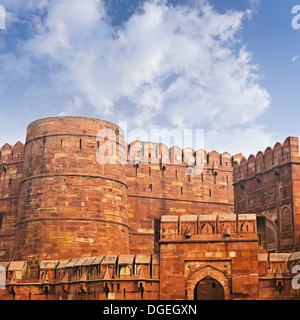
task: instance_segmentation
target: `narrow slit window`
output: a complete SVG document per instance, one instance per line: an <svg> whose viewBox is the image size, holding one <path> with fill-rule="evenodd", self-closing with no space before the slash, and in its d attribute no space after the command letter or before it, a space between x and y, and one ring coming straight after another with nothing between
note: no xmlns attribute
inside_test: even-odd
<svg viewBox="0 0 300 320"><path fill-rule="evenodd" d="M5 213L0 213L0 231L2 229L3 223L3 219L5 215Z"/></svg>
<svg viewBox="0 0 300 320"><path fill-rule="evenodd" d="M135 172L137 178L139 164L136 164L135 167Z"/></svg>
<svg viewBox="0 0 300 320"><path fill-rule="evenodd" d="M164 173L166 169L166 167L164 165L162 168L162 175L164 178Z"/></svg>

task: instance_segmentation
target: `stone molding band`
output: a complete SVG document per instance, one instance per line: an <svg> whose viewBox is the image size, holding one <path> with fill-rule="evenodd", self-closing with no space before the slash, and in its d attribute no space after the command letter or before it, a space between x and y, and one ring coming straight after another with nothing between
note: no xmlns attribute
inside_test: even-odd
<svg viewBox="0 0 300 320"><path fill-rule="evenodd" d="M203 203L210 204L223 205L232 206L235 204L233 203L213 202L208 201L204 201L188 199L181 199L165 197L153 196L151 196L127 194L127 197L139 198L143 198L159 200L163 200L178 201L190 202L197 203Z"/></svg>
<svg viewBox="0 0 300 320"><path fill-rule="evenodd" d="M78 221L95 222L99 222L110 223L120 225L125 227L129 230L129 226L127 224L120 222L112 220L100 218L86 218L66 217L41 217L39 218L27 219L20 221L19 220L16 224L16 226L22 224L35 222L42 221L48 221L46 220L52 221L56 220L71 221Z"/></svg>
<svg viewBox="0 0 300 320"><path fill-rule="evenodd" d="M107 180L113 181L121 184L128 188L127 184L119 180L105 176L97 175L83 174L79 174L71 173L69 174L63 173L61 174L51 174L39 175L28 177L21 181L20 186L25 182L29 180L38 179L50 178L57 177L75 177L90 178L94 178L98 179Z"/></svg>
<svg viewBox="0 0 300 320"><path fill-rule="evenodd" d="M97 135L93 134L86 134L66 133L63 133L59 134L48 134L31 138L29 139L25 142L25 146L31 142L34 141L41 139L47 138L50 137L56 137L69 136L80 137L84 137L95 138L95 142L96 141ZM121 145L117 138L116 140L116 144ZM113 141L110 139L108 139L108 141ZM101 129L100 127L99 132Z"/></svg>

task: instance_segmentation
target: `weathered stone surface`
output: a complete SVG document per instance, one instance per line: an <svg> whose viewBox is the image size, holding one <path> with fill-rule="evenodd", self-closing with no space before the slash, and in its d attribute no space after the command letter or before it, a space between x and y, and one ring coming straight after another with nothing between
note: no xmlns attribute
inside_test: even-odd
<svg viewBox="0 0 300 320"><path fill-rule="evenodd" d="M300 296L300 292L291 287L293 277L292 268L299 263L300 240L300 165L298 139L290 137L284 142L246 159L241 154L233 156L225 152L183 149L174 146L169 149L163 144L135 141L128 145L124 140L124 131L113 123L97 119L80 117L57 117L38 120L28 126L26 144L19 142L13 146L5 144L0 150L0 277L6 276L6 289L0 290L0 299L12 300L79 299L206 299L295 299ZM107 146L103 155L110 163L103 163L99 153L102 145Z"/></svg>

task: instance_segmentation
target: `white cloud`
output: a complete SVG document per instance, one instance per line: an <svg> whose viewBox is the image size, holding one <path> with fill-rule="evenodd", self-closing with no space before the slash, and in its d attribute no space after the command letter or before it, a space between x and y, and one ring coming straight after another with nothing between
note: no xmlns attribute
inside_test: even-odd
<svg viewBox="0 0 300 320"><path fill-rule="evenodd" d="M238 127L229 129L219 130L213 130L205 132L205 148L208 152L213 149L221 153L225 151L229 152L232 155L239 153L242 153L246 158L252 153L255 155L259 151L263 151L269 146L273 146L277 140L275 133L271 133L266 130L264 126L258 125L251 125L246 128Z"/></svg>
<svg viewBox="0 0 300 320"><path fill-rule="evenodd" d="M243 12L230 10L223 14L219 13L205 1L195 1L191 8L183 5L171 6L165 1L151 1L145 2L142 9L136 12L121 26L114 28L107 17L101 0L52 0L31 0L23 7L24 1L11 0L3 2L10 8L17 8L17 12L47 12L43 19L36 13L36 35L22 44L27 54L31 54L33 63L44 64L44 76L52 80L52 90L58 92L58 96L65 96L65 102L57 113L68 114L84 112L113 121L128 120L139 126L151 123L162 126L177 127L202 127L217 133L221 129L228 130L234 126L253 123L270 105L270 95L259 83L261 76L257 67L251 60L251 55L243 45L239 35L246 19L252 16L249 10Z"/></svg>
<svg viewBox="0 0 300 320"><path fill-rule="evenodd" d="M12 53L6 53L0 55L0 94L5 91L12 82L22 79L22 81L26 80L30 74L30 70L32 66L31 61L26 55L21 57Z"/></svg>
<svg viewBox="0 0 300 320"><path fill-rule="evenodd" d="M219 14L208 4L202 1L198 2L198 7L188 8L184 6L174 7L158 1L145 3L142 11L135 13L123 26L116 30L107 21L100 1L94 0L81 1L77 0L56 1L49 5L47 18L43 30L28 46L37 58L45 57L60 67L52 69L52 74L70 88L85 97L87 104L101 116L108 116L118 112L118 101L123 98L127 99L133 109L130 113L138 124L148 120L157 121L157 117L164 115L170 125L180 126L205 125L216 127L226 127L236 124L251 122L269 107L270 101L267 91L259 85L259 75L249 53L239 42L238 33L248 12L230 11L224 14Z"/></svg>
<svg viewBox="0 0 300 320"><path fill-rule="evenodd" d="M1 0L1 5L4 6L7 13L7 19L8 29L10 29L10 26L15 23L21 23L31 25L34 29L38 29L41 24L41 19L39 15L47 10L48 4L48 0Z"/></svg>
<svg viewBox="0 0 300 320"><path fill-rule="evenodd" d="M26 123L22 117L18 117L18 116L17 112L12 112L12 114L9 114L9 112L1 111L1 117L0 138L0 148L2 148L6 142L12 145L15 145L18 141L25 142L25 138L26 130L23 129L26 127Z"/></svg>
<svg viewBox="0 0 300 320"><path fill-rule="evenodd" d="M48 4L48 0L1 0L1 4L7 9L5 10L13 12L17 15L23 15L28 13L29 12L39 10L43 10L47 8Z"/></svg>
<svg viewBox="0 0 300 320"><path fill-rule="evenodd" d="M254 10L255 11L259 9L260 5L260 0L248 0L250 4L251 8L251 10Z"/></svg>
<svg viewBox="0 0 300 320"><path fill-rule="evenodd" d="M292 63L294 64L297 64L299 59L299 55L296 56L295 55L292 59Z"/></svg>

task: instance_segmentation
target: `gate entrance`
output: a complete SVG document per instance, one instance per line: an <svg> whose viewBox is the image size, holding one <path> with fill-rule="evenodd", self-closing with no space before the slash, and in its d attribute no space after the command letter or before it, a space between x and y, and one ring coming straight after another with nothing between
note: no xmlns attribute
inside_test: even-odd
<svg viewBox="0 0 300 320"><path fill-rule="evenodd" d="M207 277L198 282L198 283L195 288L194 293L194 299L197 300L224 300L225 298L225 294L224 289L221 283L218 281L214 279L209 276L207 276Z"/></svg>

